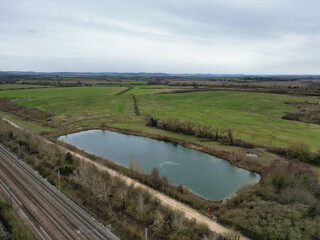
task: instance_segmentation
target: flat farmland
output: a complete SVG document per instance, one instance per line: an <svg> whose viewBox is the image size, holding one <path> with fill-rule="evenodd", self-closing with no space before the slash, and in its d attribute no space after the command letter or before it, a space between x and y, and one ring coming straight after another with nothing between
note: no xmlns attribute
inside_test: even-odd
<svg viewBox="0 0 320 240"><path fill-rule="evenodd" d="M309 124L281 119L285 112L298 112L297 108L285 103L287 101L320 101L312 98L294 97L285 95L221 91L211 92L185 93L142 96L137 96L140 110L142 114L150 114L158 118L169 117L175 117L181 119L204 123L214 127L231 127L234 129L235 137L251 142L277 146L286 146L294 142L301 141L307 142L314 151L320 147L320 125Z"/></svg>
<svg viewBox="0 0 320 240"><path fill-rule="evenodd" d="M107 124L150 132L150 128L144 127L144 118L148 113L157 118L172 117L207 124L213 127L233 127L235 137L251 142L276 146L287 146L294 142L302 141L308 143L313 151L320 147L320 125L280 119L287 112L297 112L298 109L285 103L289 101L320 101L316 98L288 96L289 95L252 93L229 91L219 91L184 93L160 94L151 94L160 91L169 91L174 89L141 88L135 86L132 90L116 95L127 89L126 87L108 87L95 87L57 88L14 90L0 91L0 97L7 97L14 98L13 102L23 105L29 108L37 108L54 114L56 123L73 128L87 126L92 127ZM136 94L137 101L141 116L136 116L133 106L132 94ZM170 133L161 130L162 135Z"/></svg>
<svg viewBox="0 0 320 240"><path fill-rule="evenodd" d="M183 88L175 86L151 85L143 85L139 86L136 86L132 89L131 90L124 93L124 94L128 95L132 94L137 95L144 95L160 93L165 92L170 92L178 90L191 89L191 87L185 87Z"/></svg>
<svg viewBox="0 0 320 240"><path fill-rule="evenodd" d="M48 86L35 85L29 84L0 84L0 90L13 89L19 89L36 88L43 88Z"/></svg>
<svg viewBox="0 0 320 240"><path fill-rule="evenodd" d="M121 122L123 116L131 116L130 111L133 112L131 100L132 96L123 96L125 95L115 96L115 95L127 89L126 87L77 87L73 88L69 87L70 88L59 88L37 89L9 91L0 91L0 97L5 97L14 98L13 102L20 104L29 108L36 108L54 114L56 123L70 124L79 121L84 121L90 119L99 119L102 121L114 119Z"/></svg>

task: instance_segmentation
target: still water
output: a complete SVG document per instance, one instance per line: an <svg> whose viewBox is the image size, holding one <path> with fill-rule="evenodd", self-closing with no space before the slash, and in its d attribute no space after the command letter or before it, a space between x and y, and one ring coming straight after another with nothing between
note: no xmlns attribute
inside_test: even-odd
<svg viewBox="0 0 320 240"><path fill-rule="evenodd" d="M158 168L161 176L166 176L172 184L178 185L181 184L189 188L192 192L201 196L209 200L221 200L231 196L243 185L258 182L261 177L257 174L234 166L224 160L208 154L201 152L168 142L118 133L109 131L99 130L89 130L58 137L58 139L73 145L85 151L108 159L122 166L129 167L130 162L130 158L138 162L145 173L150 173L154 167Z"/></svg>

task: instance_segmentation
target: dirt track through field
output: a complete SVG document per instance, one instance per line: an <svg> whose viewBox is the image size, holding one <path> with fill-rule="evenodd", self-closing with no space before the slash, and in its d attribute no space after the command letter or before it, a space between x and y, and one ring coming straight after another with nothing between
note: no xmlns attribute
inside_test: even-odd
<svg viewBox="0 0 320 240"><path fill-rule="evenodd" d="M201 214L195 210L188 206L168 196L134 180L107 167L95 162L89 158L83 156L79 154L69 150L59 145L58 146L65 152L69 152L76 157L84 161L92 164L102 171L108 172L111 176L117 176L123 180L123 181L129 185L134 184L134 186L139 187L146 190L153 196L159 199L163 204L172 208L180 211L184 213L187 218L192 219L194 218L198 223L203 223L207 225L210 230L219 234L223 235L233 231L213 221L209 218ZM14 123L4 118L3 119L15 127L23 130L29 132L29 131ZM40 136L41 139L49 144L58 145ZM248 238L242 236L240 239L243 240L248 239Z"/></svg>

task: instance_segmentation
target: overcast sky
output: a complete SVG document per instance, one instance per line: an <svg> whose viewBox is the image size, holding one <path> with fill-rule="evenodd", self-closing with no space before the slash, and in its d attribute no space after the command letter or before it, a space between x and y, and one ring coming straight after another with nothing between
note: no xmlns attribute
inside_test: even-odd
<svg viewBox="0 0 320 240"><path fill-rule="evenodd" d="M49 71L136 72L202 73L286 74L320 74L320 0L120 0L0 0L0 70Z"/></svg>

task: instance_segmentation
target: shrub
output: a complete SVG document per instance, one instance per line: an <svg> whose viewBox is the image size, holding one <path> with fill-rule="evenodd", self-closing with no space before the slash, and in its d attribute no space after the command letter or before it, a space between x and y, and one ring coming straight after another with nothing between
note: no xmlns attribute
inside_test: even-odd
<svg viewBox="0 0 320 240"><path fill-rule="evenodd" d="M59 169L62 175L70 175L73 171L74 170L70 167L68 166L64 166L66 167Z"/></svg>
<svg viewBox="0 0 320 240"><path fill-rule="evenodd" d="M213 130L214 136L214 140L218 140L217 141L222 138L225 132L225 129L217 127L216 126Z"/></svg>
<svg viewBox="0 0 320 240"><path fill-rule="evenodd" d="M206 138L211 139L213 135L212 136L211 130L211 126L210 126L206 124L202 125L204 124L197 124L195 128L195 135L200 138Z"/></svg>
<svg viewBox="0 0 320 240"><path fill-rule="evenodd" d="M309 145L303 142L297 142L292 144L287 148L286 152L287 156L293 158L298 159L302 161L307 162L311 160L311 154Z"/></svg>
<svg viewBox="0 0 320 240"><path fill-rule="evenodd" d="M150 119L150 123L152 127L157 127L158 125L158 120L160 119L156 119L151 117Z"/></svg>
<svg viewBox="0 0 320 240"><path fill-rule="evenodd" d="M193 122L189 120L187 120L182 122L181 123L181 129L184 134L190 135L194 135L195 133L194 128L196 124Z"/></svg>
<svg viewBox="0 0 320 240"><path fill-rule="evenodd" d="M275 174L272 178L272 184L275 188L277 193L278 193L282 190L286 188L289 184L287 180L286 180L284 175L280 173L279 174Z"/></svg>
<svg viewBox="0 0 320 240"><path fill-rule="evenodd" d="M146 124L147 126L156 127L158 127L158 123L159 119L153 118L149 113L148 116L147 114L145 118Z"/></svg>
<svg viewBox="0 0 320 240"><path fill-rule="evenodd" d="M153 182L154 183L156 188L160 188L160 187L162 184L158 168L153 168L151 174L151 178Z"/></svg>
<svg viewBox="0 0 320 240"><path fill-rule="evenodd" d="M262 182L254 185L248 185L239 190L235 196L220 207L216 212L219 216L219 220L223 223L231 225L248 237L255 239L269 240L272 239L286 239L291 240L302 239L309 240L318 239L320 235L319 227L315 227L320 223L320 203L319 199L315 194L310 183L314 182L311 168L308 164L297 161L290 161L289 164L280 165L275 163L268 169L268 173L263 174Z"/></svg>
<svg viewBox="0 0 320 240"><path fill-rule="evenodd" d="M72 163L73 162L73 158L70 152L67 152L65 156L65 161L68 163Z"/></svg>

